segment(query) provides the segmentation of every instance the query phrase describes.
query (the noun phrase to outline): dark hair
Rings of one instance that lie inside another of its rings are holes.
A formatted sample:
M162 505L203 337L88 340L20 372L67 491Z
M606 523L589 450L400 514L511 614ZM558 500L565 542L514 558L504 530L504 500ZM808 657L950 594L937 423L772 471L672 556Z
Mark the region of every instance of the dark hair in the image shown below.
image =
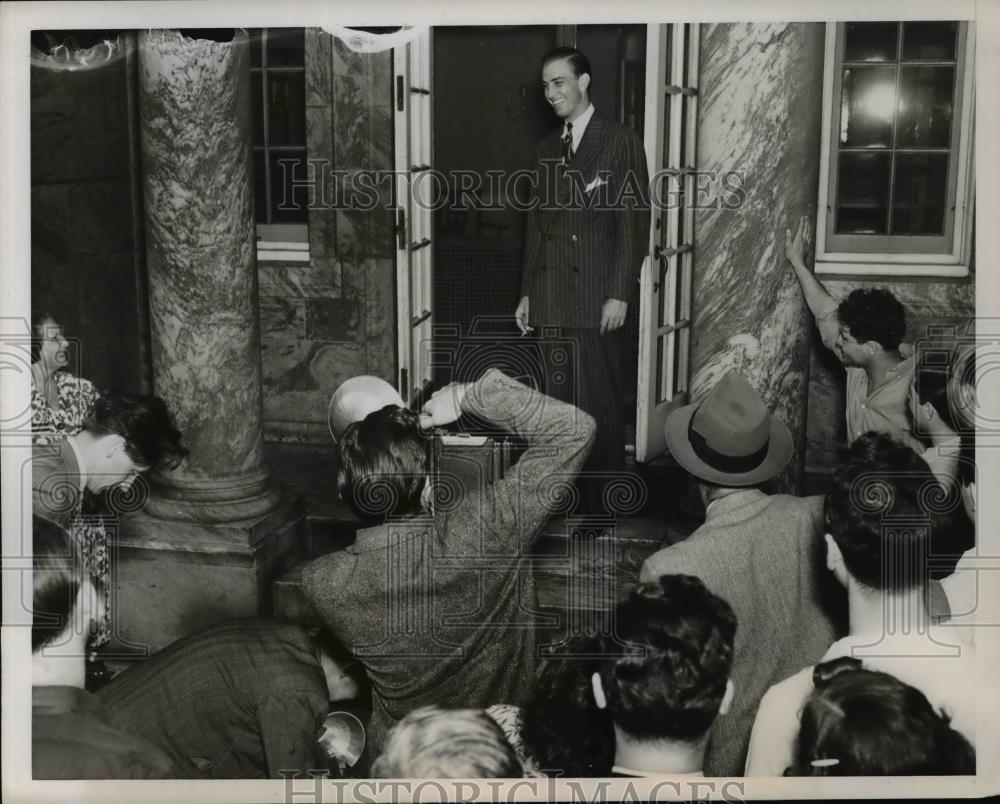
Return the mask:
M420 431L418 413L393 405L388 405L371 413L362 422L354 422L345 429L338 446L339 456L338 487L341 497L363 523L381 522L388 517L412 515L420 510L421 497L430 467L429 453L431 439Z
M176 428L165 402L157 396L132 394L111 393L97 399L82 428L96 436L119 434L125 441L125 449L130 458L139 465L169 469L177 466L188 452L180 443L181 434Z
M614 658L602 661L600 673L611 716L618 727L639 740L672 740L690 742L701 738L708 732L718 714L732 668L736 617L729 603L708 590L700 579L687 575L663 575L657 582L641 584L626 601L616 608L615 632L602 640L605 655L620 654Z
M786 771L786 775L815 776L953 775L975 773L975 752L968 740L950 726L949 718L942 712L936 712L922 692L889 674L863 669L860 661L849 656L815 666L813 677L814 689L803 707L793 766Z
M392 728L387 738L383 752L372 765L372 775L377 778L514 778L523 776L523 769L499 725L483 709L446 709L435 706L425 706L410 712Z
M577 636L568 640L540 666L534 685L522 710L521 734L526 752L541 770L571 777L607 776L612 771L615 750L613 726L609 711L597 707L592 691L591 675L599 669L597 640L592 636Z
M967 376L960 368L956 374L954 366L919 365L916 371L915 383L918 399L921 405L930 404L944 423L960 437L960 454L957 471L958 480L966 486L975 481L975 452L974 433L957 416L950 396L949 383L952 376L957 376L963 384L967 382ZM974 367L971 381L974 385Z
M905 334L906 329L905 310L898 300L885 288L875 289L855 289L838 306L837 313L839 322L847 328L854 339L861 343L872 341L879 343L884 350L890 351L898 348Z
M945 511L941 502L945 493L923 459L907 446L882 433L868 432L859 437L844 453L841 464L835 472L832 487L824 505L826 527L840 549L847 569L855 579L870 588L898 592L920 586L927 580L927 560L930 549L930 534L940 528L942 532L953 526L954 513Z
M58 321L53 315L46 311L42 311L35 314L32 319L31 331L30 354L31 364L40 361L42 345L45 339L44 329L44 325L50 322L58 326Z
M552 62L565 59L568 63L574 75L578 78L584 74L590 75L591 79L590 87L593 87L593 77L589 60L583 53L575 48L561 46L551 50L542 58L541 67L543 69Z
M80 587L87 578L82 555L78 547L62 527L39 516L33 516L33 551L32 652L35 653L56 640L72 623L75 606Z

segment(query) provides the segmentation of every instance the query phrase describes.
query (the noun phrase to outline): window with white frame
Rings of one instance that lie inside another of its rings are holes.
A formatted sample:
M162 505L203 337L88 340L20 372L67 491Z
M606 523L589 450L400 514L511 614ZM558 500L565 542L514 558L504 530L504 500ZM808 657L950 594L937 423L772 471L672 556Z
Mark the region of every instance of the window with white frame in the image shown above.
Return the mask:
M816 273L906 276L924 275L959 276L968 273L973 205L972 143L974 100L973 26L959 21L915 21L911 22L848 22L827 25L827 38L821 173L817 228Z
M255 188L255 215L257 226L258 256L265 259L290 260L308 260L308 200L306 187L293 185L294 180L304 181L307 174L305 84L305 38L303 28L293 29L257 29L250 31L251 55L251 84L253 119L253 160Z

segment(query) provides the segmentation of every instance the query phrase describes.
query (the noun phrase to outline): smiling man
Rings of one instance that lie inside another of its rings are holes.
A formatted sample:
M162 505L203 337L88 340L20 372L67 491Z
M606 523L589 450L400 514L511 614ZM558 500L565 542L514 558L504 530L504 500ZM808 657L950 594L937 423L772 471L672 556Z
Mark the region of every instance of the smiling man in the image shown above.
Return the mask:
M648 174L642 141L635 132L602 115L590 102L591 70L586 56L573 48L556 48L542 59L542 83L546 99L561 123L539 143L535 167L537 195L527 222L520 302L514 315L521 333L537 331L555 344L572 344L568 358L547 360L546 393L575 404L593 416L597 423L597 437L585 470L620 470L624 465L624 421L621 367L621 329L637 292L639 271L648 247L649 225ZM585 492L599 494L601 489L593 484Z
M175 427L165 403L160 397L129 394L110 394L97 400L80 433L50 445L34 445L32 455L32 491L33 513L64 527L79 514L84 489L97 493L116 485L128 485L138 475L154 467L174 468L187 453L180 443L181 434Z

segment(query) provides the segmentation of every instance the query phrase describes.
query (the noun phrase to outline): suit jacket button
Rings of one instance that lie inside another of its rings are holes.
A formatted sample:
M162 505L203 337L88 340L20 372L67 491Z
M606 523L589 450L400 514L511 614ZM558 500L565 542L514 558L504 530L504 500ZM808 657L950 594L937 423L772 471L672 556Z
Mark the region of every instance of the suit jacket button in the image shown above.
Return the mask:
M578 239L577 235L573 234L571 238L573 242L577 242L578 240Z
M577 273L579 273L579 267L577 266L573 266L572 270Z

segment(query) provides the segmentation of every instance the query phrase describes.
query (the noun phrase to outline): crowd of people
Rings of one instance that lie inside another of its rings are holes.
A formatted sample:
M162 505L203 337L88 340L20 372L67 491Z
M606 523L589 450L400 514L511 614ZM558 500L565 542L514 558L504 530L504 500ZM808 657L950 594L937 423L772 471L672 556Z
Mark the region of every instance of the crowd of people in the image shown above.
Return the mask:
M318 768L391 777L960 774L975 772L974 644L964 629L945 625L951 611L966 611L970 592L961 560L974 547L974 351L958 345L949 364L920 368L904 342L905 312L886 290L858 290L835 304L812 274L800 269L801 234L788 238L788 250L823 338L847 368L847 422L851 438L825 497L765 493L762 487L784 469L792 454L792 437L745 378L730 372L699 401L671 412L665 429L671 457L694 479L706 506L704 523L685 539L650 554L628 594L593 632L546 649L537 634L537 595L525 558L559 501L544 489L551 477L572 477L585 461L596 430L592 417L491 369L476 382L442 388L417 413L378 397L357 399L339 440L338 493L362 523L353 546L313 560L304 570L304 591L326 626L319 632L275 621L223 622L180 640L87 693L85 660L106 623L106 568L82 513L87 496L128 484L151 467L173 467L186 452L165 404L155 397L97 393L89 383L57 370L65 345L57 323L46 315L36 323L39 371L35 374L33 712L34 773L37 778L271 778ZM527 448L504 478L448 497L435 482L434 431L468 415L518 436ZM349 706L370 695L370 709Z
M67 342L52 316L36 319L33 346L33 774L35 778L278 778L321 771L387 777L914 775L976 772L975 646L967 631L947 621L975 605L975 574L965 568L975 546L975 352L960 337L938 362L923 364L905 341L906 311L888 289L859 289L836 301L805 264L806 221L786 233L786 254L823 341L846 368L846 447L825 495L801 497L767 491L792 458L793 436L747 379L731 371L695 402L671 411L664 428L670 455L700 489L705 521L687 538L653 552L636 573L616 579L629 593L590 630L550 646L540 635L553 615L541 612L530 561L532 549L582 469L622 472L624 439L614 415L621 388L615 351L647 244L648 208L636 204L608 213L586 206L568 216L556 208L529 218L525 276L515 320L523 334L552 325L581 346L575 394L544 393L491 368L472 382L451 384L411 411L394 392L357 385L335 399L339 496L361 522L353 545L312 560L302 571L302 587L323 628L271 621L226 622L187 636L88 693L86 657L107 635L109 553L100 500L152 468L167 472L185 458L182 437L162 399L98 391L65 371ZM543 61L545 96L565 126L544 139L538 153L567 167L602 168L616 185L645 170L640 139L595 111L589 100L590 65L579 51L560 47ZM441 483L436 434L465 416L521 442L518 461L490 483Z

